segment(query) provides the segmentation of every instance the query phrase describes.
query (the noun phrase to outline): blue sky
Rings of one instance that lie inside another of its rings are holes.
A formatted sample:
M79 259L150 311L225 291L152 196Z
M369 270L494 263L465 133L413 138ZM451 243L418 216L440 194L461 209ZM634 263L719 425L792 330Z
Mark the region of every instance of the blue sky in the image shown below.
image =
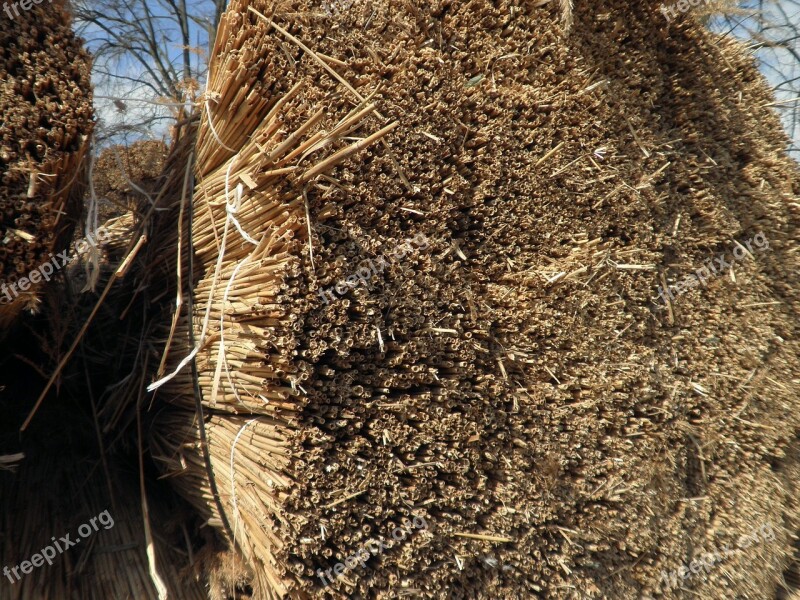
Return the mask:
M141 63L129 55L96 57L93 71L96 99L95 103L101 130L124 124L134 124L146 119L156 119L151 125L127 136L129 141L143 137L160 138L167 132L172 109L158 104L170 101L152 87L154 82ZM145 17L149 15L152 20L165 65L169 64L179 75L183 72L183 45L179 27L171 11L170 0L106 0L104 4L111 8L104 14L103 24L111 27L115 34L125 30L113 22L117 18L139 24L147 23ZM215 6L210 0L190 1L188 7L195 19L189 23L190 39L190 58L193 75L202 81L205 70L209 38L208 27L203 25L203 19L208 24ZM95 24L78 21L75 26L86 41L87 48L96 56L111 35ZM78 14L82 6L93 6L92 0L77 0ZM136 33L135 26L130 32ZM114 141L124 141L119 137Z
M780 114L793 146L790 151L794 158L800 160L800 102L796 102L800 96L800 0L748 0L739 3L741 14L712 20L711 25L712 31L731 32L748 45L759 62L760 69L777 96L775 110Z

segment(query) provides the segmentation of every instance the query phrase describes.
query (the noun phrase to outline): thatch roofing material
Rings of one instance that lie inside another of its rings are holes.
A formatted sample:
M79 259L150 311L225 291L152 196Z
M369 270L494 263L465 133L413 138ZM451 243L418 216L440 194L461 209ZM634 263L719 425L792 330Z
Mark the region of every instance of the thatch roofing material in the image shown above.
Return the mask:
M16 567L48 547L55 548L53 536L65 550L68 544L58 541L65 536L78 543L62 553L58 551L50 566L47 562L26 575L18 569L22 579L11 584L5 576L0 584L0 600L63 599L77 600L158 598L149 570L137 477L124 464L112 465L112 471L122 475L113 482L114 500L109 500L108 485L104 471L80 454L73 454L66 448L65 439L55 436L63 444L51 446L58 459L43 452L31 453L21 465L15 477L0 477L0 496L3 506L0 522L0 555L3 559L2 566ZM207 597L202 580L182 566L188 563L181 524L172 507L163 498L150 493L150 519L156 529L155 550L159 572L171 597L187 600L202 600ZM82 539L78 529L105 511L109 514L88 537Z
M12 20L3 13L0 19L0 165L0 284L13 284L47 261L52 253L66 246L75 223L74 219L80 213L85 173L85 156L92 127L92 106L88 57L71 30L71 20L61 0L43 5L35 5ZM6 325L24 306L35 306L38 286L34 286L9 303L0 307L0 326Z
M233 9L224 15L214 52L197 140L191 249L184 238L189 231L182 226L165 229L155 245L166 249L183 248L192 253L196 265L193 302L199 388L206 408L214 414L205 426L217 492L209 486L202 437L193 442L186 440L187 431L197 432L194 380L190 368L173 372L186 363L189 322L183 316L158 334L168 341L168 360L159 371L158 394L181 410L168 411L159 418L152 444L154 457L168 468L178 489L197 506L200 513L231 532L249 564L258 594L282 596L288 591L282 566L275 557L281 543L262 522L282 519L282 508L288 500L285 490L295 484L286 475L292 453L286 440L296 435L297 396L302 383L290 358L283 351L297 333L298 318L286 306L284 294L292 288L286 279L299 274L299 254L307 251L304 195L309 180L332 170L336 165L387 135L394 126L374 117L375 108L368 102L359 102L335 118L320 108L309 111L305 98L309 91L298 86L289 87L283 75L289 64L264 19ZM241 467L236 464L233 445L241 438ZM250 413L246 423L232 416L240 411ZM192 278L191 268L181 265L182 278ZM241 26L242 16L255 24Z
M752 61L732 41L713 36L686 17L667 26L655 3L608 2L576 5L572 33L562 36L553 7L482 2L362 4L323 19L308 2L284 3L269 17L284 29L270 28L241 2L232 2L214 51L208 110L215 127L201 126L193 240L204 272L196 288L195 335L207 340L198 356L199 381L205 406L214 412L207 429L219 495L229 519L251 524L240 535L262 598L321 592L316 573L354 554L370 538L386 537L404 517L421 514L431 527L335 581L325 592L373 597L403 590L424 596L521 597L526 595L616 597L665 593L659 574L770 522L778 537L683 585L706 598L771 594L779 584L789 542L782 510L794 511L784 487L798 457L788 452L798 424L797 266L797 171L783 153L784 138ZM388 139L392 152L378 144L300 190L296 171L268 175L295 163L278 159L313 137L318 122L334 123L360 108L360 100L319 64L320 57L399 126ZM769 253L735 266L735 275L688 292L666 312L656 297L661 274L670 282L759 231L771 241ZM418 233L432 242L429 251L411 254L335 302L321 303L318 291L353 275L360 261L384 255ZM183 493L210 516L215 514L196 441L181 448L188 467L170 472ZM179 406L191 407L191 384L184 375L159 391ZM273 123L262 116L284 96L290 97ZM159 427L165 444L177 430L173 415ZM228 489L232 472L244 495L234 503ZM276 478L288 447L297 460ZM241 228L225 213L226 197ZM269 158L284 138L290 147Z
M197 143L193 205L183 207L172 184L175 225L156 231L159 264L180 265L181 284L195 293L173 324L166 317L151 340L168 349L168 360L159 371L150 449L170 481L243 559L256 598L350 596L618 598L670 596L661 575L770 523L776 539L729 557L724 565L681 583L700 598L775 597L797 527L798 409L798 171L784 153L785 140L753 61L732 41L711 35L685 15L668 26L654 2L577 3L569 36L563 35L557 3L473 2L362 2L328 17L310 2L232 2L217 36ZM769 240L769 251L684 294L667 309L656 296L659 282L676 280L759 232ZM395 526L415 514L430 525L322 588L317 574L354 555L371 539L388 540ZM326 303L318 293L354 275L362 260L380 260L417 235L430 242ZM333 168L325 159L379 130L386 137ZM242 567L210 575L215 599L241 582Z
M99 201L107 201L108 205L102 207L100 219L105 222L104 215L118 215L142 202L144 194L156 195L162 184L160 177L163 173L166 159L169 149L164 142L156 140L140 140L127 145L114 145L103 150L96 159L92 169L94 192Z

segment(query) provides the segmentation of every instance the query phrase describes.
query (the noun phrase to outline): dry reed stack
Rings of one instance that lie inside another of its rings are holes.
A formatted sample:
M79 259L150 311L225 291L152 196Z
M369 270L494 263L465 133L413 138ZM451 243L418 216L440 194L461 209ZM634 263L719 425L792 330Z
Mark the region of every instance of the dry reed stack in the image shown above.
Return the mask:
M345 10L321 10L316 2L232 2L217 36L193 161L173 162L170 225L157 228L144 267L162 266L162 307L174 306L176 290L186 290L175 319L165 310L149 340L167 353L153 362L155 394L148 424L151 455L166 476L231 549L208 579L212 599L251 591L254 598L357 597L505 598L776 597L792 560L792 537L800 529L796 478L800 464L798 393L798 171L784 154L785 138L769 106L772 99L749 57L733 41L709 34L687 14L667 24L656 2L576 2L568 37L561 26L560 2L354 2ZM762 233L770 248L750 253L707 282L663 303L657 291ZM668 573L767 526L775 534L670 591ZM339 577L323 588L324 574L377 538L389 546ZM427 526L393 541L396 526L416 516ZM381 267L354 280L364 260Z
M159 598L160 585L169 598L200 599L207 597L205 565L218 562L211 554L214 545L201 543L213 537L167 483L158 481L146 445L147 407L139 403L150 349L141 346L140 331L149 321L141 306L150 304L149 291L136 276L114 284L102 303L101 313L84 332L90 313L115 270L147 230L145 213L137 210L108 223L100 285L96 294L80 294L83 265L78 263L67 268L67 286L47 289L38 316L23 315L12 344L0 345L0 374L4 375L0 392L0 465L6 467L3 457L23 454L13 472L0 471L0 565L13 568L68 533L74 541L79 527L106 510L114 520L113 528L101 528L72 549L11 584L5 577L0 584L0 600L130 598ZM58 389L47 395L23 435L19 431L46 379L79 335L82 341L72 361L60 372ZM188 160L182 149L194 147L190 127L177 137L171 160ZM162 190L151 197L160 204L176 182L167 175ZM141 189L157 188L154 181L137 179L134 171L127 176ZM173 161L164 167L177 178L183 178ZM152 210L154 205L142 197L142 205ZM147 264L149 273L158 270Z
M102 513L109 511L96 531L53 560L53 565L44 564L12 584L5 576L0 585L0 599L5 600L29 600L46 598L50 600L147 599L158 598L146 553L148 542L143 525L141 501L136 466L110 461L108 472L113 474L111 482L106 479L106 471L88 457L86 449L75 444L76 435L72 434L72 447L66 438L59 435L52 436L48 450L29 455L20 467L17 477L0 477L0 496L3 502L0 547L3 565L12 568L33 556L68 534L73 542L80 539L79 529ZM159 577L171 597L183 600L202 600L207 597L202 580L187 567L191 558L186 529L191 520L184 520L185 510L153 491L154 486L151 482L149 493L149 516ZM77 416L73 413L61 415L65 419L74 422ZM114 501L109 499L109 486L114 492Z
M14 284L49 259L50 254L65 248L80 212L85 173L85 156L92 127L92 112L88 56L71 31L70 19L62 1L56 0L19 13L13 20L0 12L0 170L0 283ZM9 304L0 307L0 322L8 322L25 306L35 306L39 285L34 285Z
M163 172L169 149L164 142L156 140L136 141L127 146L117 145L104 149L97 158L92 168L93 176L94 192L99 201L106 201L101 209L101 221L108 220L102 218L103 214L117 216L142 203L144 194L156 195L161 186L160 176Z
M18 315L14 332L0 346L0 567L16 568L21 579L11 581L2 573L0 600L93 600L99 598L157 598L147 554L148 543L155 549L155 566L170 597L201 600L206 595L202 581L187 565L198 564L185 530L193 522L169 488L148 481L149 520L155 533L146 536L136 460L118 449L130 446L130 439L119 440L129 422L118 416L119 425L102 440L107 454L99 450L91 404L101 396L103 374L110 369L124 345L112 337L120 332L106 325L106 342L115 346L109 353L99 342L81 351L89 357L61 375L57 395L48 396L29 429L21 436L20 425L27 416L46 377L63 355L59 335L72 340L83 323L74 324L70 293L51 280L49 287L37 286L24 292L14 304L0 307L0 333ZM67 247L84 198L88 141L93 126L88 56L72 33L69 16L63 2L57 0L21 10L13 21L0 12L0 284L10 286ZM23 567L25 563L66 534L75 541L79 527L106 510L114 520L114 527L100 530L46 564ZM19 315L21 308L37 306L38 316ZM80 385L91 377L96 385ZM118 424L104 414L107 423Z
M296 436L303 376L289 357L299 320L285 294L293 288L291 278L300 276L301 254L313 251L307 243L305 194L313 182L347 159L376 144L396 126L375 114L375 106L366 100L348 104L334 84L320 86L328 106L310 109L306 101L309 90L285 75L302 51L269 34L270 25L238 4L226 14L217 37L194 158L196 183L193 207L179 199L178 223L183 224L192 210L191 247L187 227L167 228L164 237L156 235L157 247L192 252L195 271L184 261L178 272L181 281L193 280L193 334L183 316L161 332L169 357L160 367L158 377L167 376L186 360L192 334L197 345L197 384L209 417L202 435L207 435L216 492L207 488L207 466L197 428L195 382L188 366L158 389L157 397L168 400L175 408L160 415L151 450L156 460L164 462L177 488L223 531L229 531L246 559L256 592L261 597L282 597L288 590L283 565L276 557L282 541L272 533L273 523L291 526L283 512L293 483L287 475L292 454L288 440Z
M323 11L309 3L231 3L217 37L197 144L193 204L182 203L180 227L166 230L159 244L193 254L193 268L181 261L180 281L193 280L192 329L184 316L163 324L157 339L169 352L157 375L156 398L171 404L155 417L150 450L173 484L243 557L255 598L326 596L386 597L400 592L428 597L672 597L660 575L769 523L776 537L681 585L704 598L773 596L788 564L799 511L791 477L798 464L797 223L798 173L783 152L785 141L751 59L735 44L707 33L687 16L668 27L656 3L605 2L575 6L571 34L564 37L555 3L355 3L347 11ZM759 232L770 248L664 307L657 290ZM390 542L394 527L415 515L428 525L322 588L318 574L357 553L370 538ZM228 595L244 573L224 566L212 578L212 598ZM366 260L379 264L364 283L343 284ZM201 398L206 419L199 428L195 402Z

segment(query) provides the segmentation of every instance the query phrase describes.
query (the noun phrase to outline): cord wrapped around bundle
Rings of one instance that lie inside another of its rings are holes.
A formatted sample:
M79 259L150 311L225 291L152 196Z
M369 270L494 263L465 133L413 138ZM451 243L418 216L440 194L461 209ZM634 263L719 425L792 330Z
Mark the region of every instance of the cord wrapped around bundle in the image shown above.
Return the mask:
M248 12L244 5L236 4L223 17L212 58L193 160L196 183L191 208L181 199L178 228L164 229L154 242L157 247L180 252L179 279L192 282L191 322L181 313L157 336L167 340L166 357L151 388L174 407L157 417L152 442L154 458L172 474L176 486L244 554L255 589L265 597L283 596L289 589L279 560L280 539L258 522L288 519L283 514L292 482L288 472L292 452L288 441L296 436L303 376L290 359L300 323L287 294L300 274L301 254L313 260L308 234L306 193L313 182L391 134L397 124L377 115L375 106L366 99L351 103L336 90L319 87L327 99L325 106L309 107L305 82L301 76L285 77L294 54L281 51L284 40L275 37L266 16ZM212 416L199 433L197 398ZM237 440L242 439L238 462L234 451ZM175 452L182 444L195 452ZM246 423L236 416L239 412L249 414ZM253 486L256 475L265 485ZM187 365L194 361L197 375ZM185 439L191 431L195 441Z

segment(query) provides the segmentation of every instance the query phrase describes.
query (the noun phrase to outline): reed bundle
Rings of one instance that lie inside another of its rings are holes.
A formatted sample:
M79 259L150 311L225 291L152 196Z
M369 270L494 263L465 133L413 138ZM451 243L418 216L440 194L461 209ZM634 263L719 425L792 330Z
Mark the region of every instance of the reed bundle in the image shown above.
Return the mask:
M92 167L94 193L98 201L106 205L101 207L100 221L105 221L104 215L118 215L135 208L146 199L146 195L155 196L160 188L162 183L159 178L164 171L165 162L169 149L164 142L153 140L141 140L127 146L117 145L104 149L96 159Z
M0 496L4 505L0 522L4 535L0 540L0 554L3 558L3 566L16 567L44 549L66 535L79 543L52 558L52 565L45 563L25 576L20 569L21 579L12 583L4 576L0 591L1 600L29 600L35 598L90 600L101 598L158 598L150 573L137 478L128 472L124 464L112 465L112 471L118 475L113 484L115 498L109 498L106 474L81 455L67 452L63 445L52 444L51 449L59 454L60 461L42 452L31 453L13 477L0 477ZM189 600L202 600L207 597L202 579L183 570L180 566L188 562L178 510L164 496L160 497L151 490L149 518L158 532L155 543L158 571L166 588L173 597ZM111 517L85 537L78 530L105 511ZM63 444L64 438L54 436Z
M0 235L0 284L14 285L67 245L81 210L86 172L86 155L92 130L92 100L89 72L89 57L71 32L71 22L63 1L57 0L46 7L37 5L13 19L4 16L0 21L0 47L5 49L0 60ZM4 300L0 308L0 327L6 327L24 307L36 308L41 284L36 283ZM47 45L43 44L39 31L48 31Z
M157 505L137 518L154 531L174 505L162 482L187 501L174 514L187 531L186 555L172 537L148 567L168 585L178 585L171 565L184 564L207 584L209 598L397 597L652 597L670 595L661 572L679 568L692 553L713 552L769 522L775 538L682 585L702 598L776 597L798 572L791 564L791 536L800 526L797 393L798 365L798 170L783 151L785 141L753 62L732 40L714 37L687 15L666 24L655 0L644 2L357 2L325 12L313 1L233 0L222 19L199 112L182 118L159 186L137 209L113 222L107 252L122 265L106 275L103 311L86 338L86 370L96 372L117 351L130 371L99 399L94 426L116 454L126 444L136 452L141 485ZM769 241L769 251L662 307L657 288L760 230ZM375 539L385 543L361 565L339 568ZM427 524L398 540L394 533L413 517ZM137 586L145 578L137 561L130 576Z
M175 172L183 175L193 166L194 190L191 207L186 206L189 196L177 197L178 186L170 187L180 223L155 234L156 244L174 256L178 281L192 281L191 313L180 312L154 336L166 350L152 389L174 407L156 419L151 446L153 454L182 494L239 549L248 564L257 597L282 598L292 586L275 554L285 550L273 524L290 525L284 509L292 483L289 467L293 453L289 440L296 438L303 378L290 358L300 322L285 294L301 274L299 254L310 253L305 195L310 186L341 163L387 136L396 126L377 116L374 104L349 95L335 79L323 86L328 97L325 108L308 106L306 82L288 69L290 60L321 71L313 58L296 45L290 49L266 15L249 11L246 2L233 2L223 17L212 54L207 89L203 97L194 160ZM210 417L199 434L196 407L197 392ZM196 363L197 377L187 365L187 356ZM203 454L207 437L208 457Z
M729 446L713 446L727 486L708 480L710 446L692 440L732 439L747 429L748 455L766 465L771 444L786 444L798 419L780 408L794 404L786 387L769 384L770 409L761 404L749 423L780 413L786 428L701 423L698 415L728 410L729 402L677 393L688 383L674 367L676 322L706 324L678 335L691 337L692 382L751 407L733 381L746 379L747 371L729 360L729 379L705 381L721 357L703 346L700 329L741 341L749 329L765 340L771 327L758 312L736 320L720 307L773 296L772 281L792 278L766 264L741 274L754 283L746 290L724 288L668 314L654 309L651 290L678 253L688 265L757 222L782 249L781 261L797 261L784 251L798 216L779 201L798 174L784 156L778 124L761 109L768 99L751 63L736 46L715 40L687 17L670 37L657 7L607 0L598 21L596 5L552 3L358 3L325 15L311 2L232 2L217 33L192 164L176 162L170 194L171 222L153 234L164 302L180 307L156 318L150 342L165 350L150 387L160 407L150 426L150 449L161 470L243 563L210 574L212 598L241 593L249 580L253 598L416 595L482 597L568 596L573 588L609 598L657 593L661 568L682 555L687 531L711 531L710 515L676 509L691 495L744 501L749 515L724 513L729 532L775 517L774 509L746 491L774 484L750 474L739 480ZM711 106L723 105L724 122L752 124L747 161L774 186L757 192L761 207L719 200L757 193L729 157L741 152L740 130L721 136L717 115L688 92L705 80ZM415 515L432 525L325 585L318 576ZM781 549L763 550L770 569L754 572L746 561L737 561L735 588L745 594L778 585ZM770 366L796 379L796 345ZM342 286L367 261L384 265L359 284ZM717 172L709 172L692 157L708 154L711 139ZM617 32L634 39L637 51L618 64L612 57L629 50ZM693 582L705 594L725 587L718 576L711 585ZM675 63L690 44L698 59ZM770 317L793 329L788 311ZM642 81L657 91L643 102ZM750 101L732 101L742 87Z

